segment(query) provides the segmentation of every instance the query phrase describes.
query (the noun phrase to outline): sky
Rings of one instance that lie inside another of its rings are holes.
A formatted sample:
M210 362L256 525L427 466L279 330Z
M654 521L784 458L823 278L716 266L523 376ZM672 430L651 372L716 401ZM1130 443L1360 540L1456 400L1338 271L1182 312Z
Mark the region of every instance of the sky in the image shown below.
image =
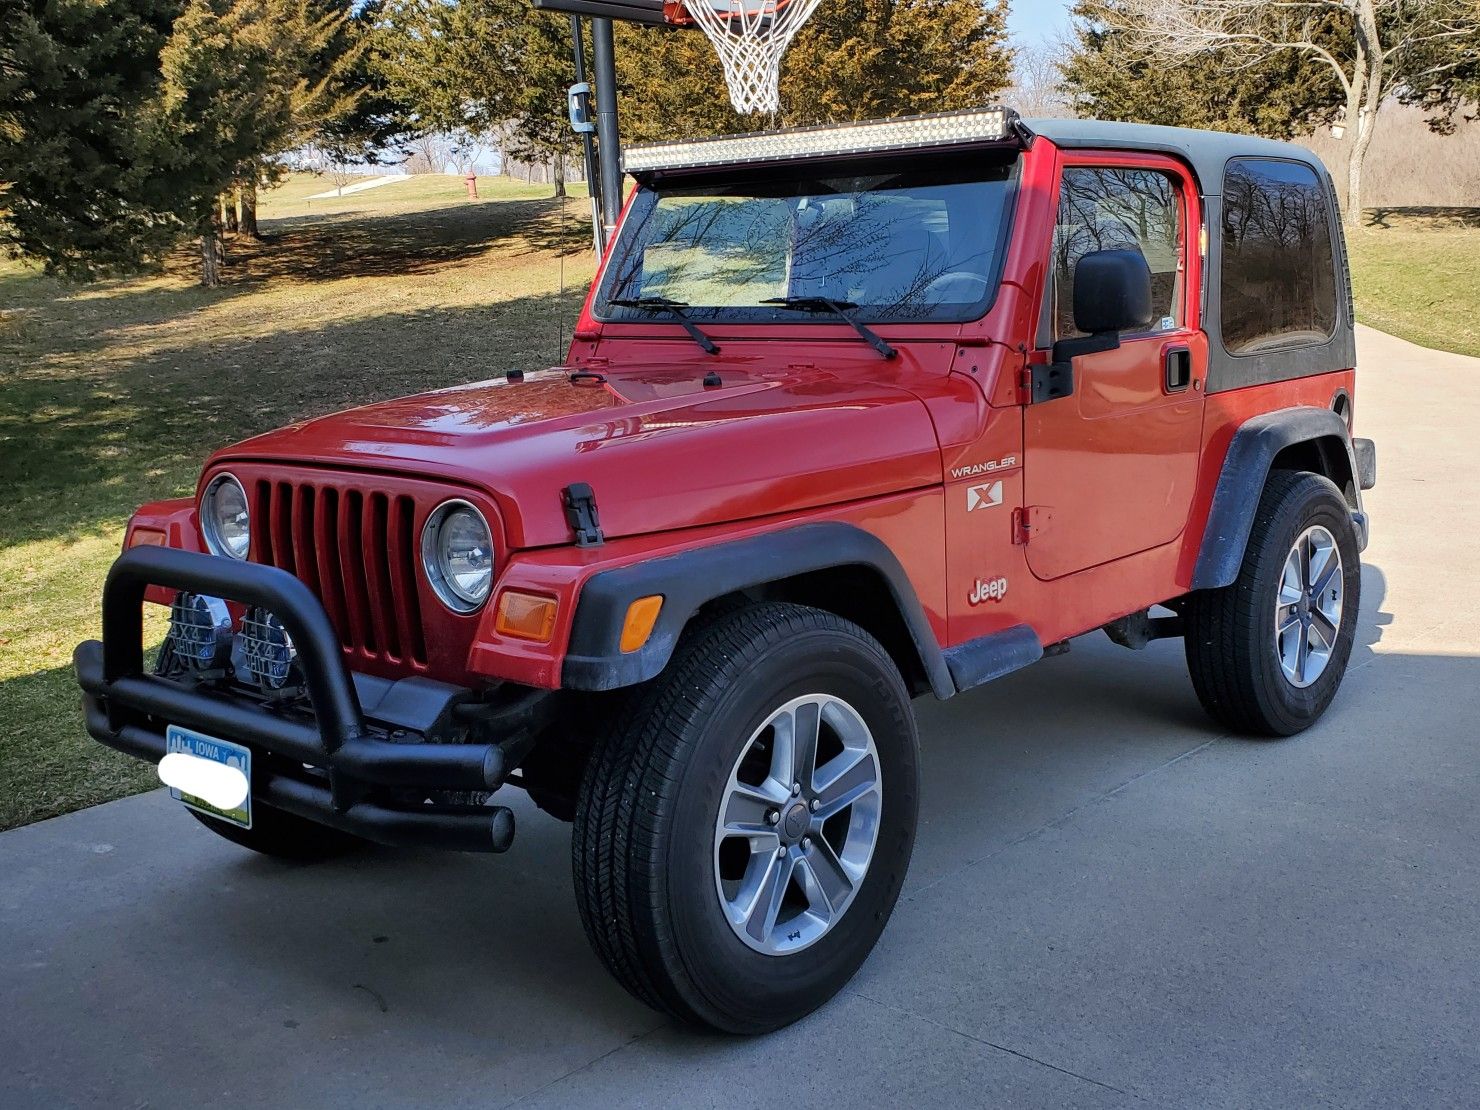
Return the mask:
M1068 25L1067 13L1071 0L1013 0L1008 21L1009 29L1015 37L1027 42L1040 42L1054 40L1060 30L1066 29Z

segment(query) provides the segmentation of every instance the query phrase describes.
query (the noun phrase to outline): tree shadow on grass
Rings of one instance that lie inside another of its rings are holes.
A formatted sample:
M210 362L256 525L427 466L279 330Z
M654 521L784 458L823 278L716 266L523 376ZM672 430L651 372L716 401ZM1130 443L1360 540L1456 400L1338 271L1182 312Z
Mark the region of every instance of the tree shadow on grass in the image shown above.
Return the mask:
M0 547L16 542L73 538L125 517L141 502L191 492L203 459L216 448L297 420L364 403L489 377L511 368L536 368L559 363L583 301L579 288L464 307L387 313L320 326L155 351L111 368L107 376L56 375L7 386L7 404L0 408L0 474L5 474L7 501L0 527Z
M152 327L182 319L190 313L280 283L323 283L346 279L428 275L462 264L472 264L502 244L518 255L540 253L574 260L587 255L590 234L576 200L567 200L564 212L553 198L461 204L389 215L372 211L264 220L265 238L229 237L225 285L210 290L195 284L197 262L192 248L183 248L168 259L160 276L103 280L81 286L24 272L0 274L0 299L11 312L0 314L0 384L34 352L81 354L106 348L120 330ZM507 257L489 264L507 265Z
M260 282L287 279L314 283L352 277L402 276L438 270L479 257L496 244L516 245L533 252L578 253L589 245L589 229L582 220L583 212L569 199L563 213L557 200L547 199L464 203L397 214L344 213L328 216L283 217L264 222L265 242L258 244L242 237L230 241L232 283L249 287Z
M1427 206L1393 207L1368 208L1365 221L1366 226L1390 229L1395 220L1414 226L1425 226L1434 230L1453 227L1480 228L1480 207L1462 206Z

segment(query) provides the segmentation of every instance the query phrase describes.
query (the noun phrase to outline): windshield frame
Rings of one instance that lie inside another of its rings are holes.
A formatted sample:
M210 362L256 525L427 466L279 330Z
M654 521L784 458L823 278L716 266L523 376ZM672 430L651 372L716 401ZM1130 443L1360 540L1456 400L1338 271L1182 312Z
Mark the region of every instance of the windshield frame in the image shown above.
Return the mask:
M760 167L735 166L640 177L591 294L590 316L602 325L676 325L674 321L636 309L615 307L607 300L618 277L632 260L625 231L643 192L660 194L663 188L742 188L768 182L896 171L928 174L931 170L949 168L954 174L995 163L1008 166L986 293L980 300L946 313L923 318L911 318L871 311L876 306L862 305L850 313L859 321L876 327L907 329L957 327L982 320L994 308L1002 285L1016 215L1024 162L1020 147L943 151L922 160L920 154L870 159L862 167L859 160L803 160ZM847 327L834 316L773 306L720 307L696 305L685 307L690 317L712 331L717 327Z

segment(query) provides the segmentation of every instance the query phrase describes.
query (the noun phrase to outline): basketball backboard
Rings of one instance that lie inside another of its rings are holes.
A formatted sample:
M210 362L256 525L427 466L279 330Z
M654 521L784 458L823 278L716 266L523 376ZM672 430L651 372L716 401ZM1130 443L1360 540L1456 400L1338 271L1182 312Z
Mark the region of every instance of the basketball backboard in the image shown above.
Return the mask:
M659 26L675 26L673 22L665 13L665 9L672 6L667 0L531 0L537 10L555 11L583 16L613 19Z

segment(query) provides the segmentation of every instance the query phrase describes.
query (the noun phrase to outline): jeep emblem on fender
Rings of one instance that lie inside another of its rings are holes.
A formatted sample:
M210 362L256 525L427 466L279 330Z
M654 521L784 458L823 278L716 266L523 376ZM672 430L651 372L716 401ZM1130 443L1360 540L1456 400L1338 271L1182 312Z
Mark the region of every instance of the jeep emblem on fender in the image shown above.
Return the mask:
M988 601L1002 601L1007 591L1008 583L1007 579L1001 576L988 579L978 578L971 592L968 596L968 601L973 607Z

